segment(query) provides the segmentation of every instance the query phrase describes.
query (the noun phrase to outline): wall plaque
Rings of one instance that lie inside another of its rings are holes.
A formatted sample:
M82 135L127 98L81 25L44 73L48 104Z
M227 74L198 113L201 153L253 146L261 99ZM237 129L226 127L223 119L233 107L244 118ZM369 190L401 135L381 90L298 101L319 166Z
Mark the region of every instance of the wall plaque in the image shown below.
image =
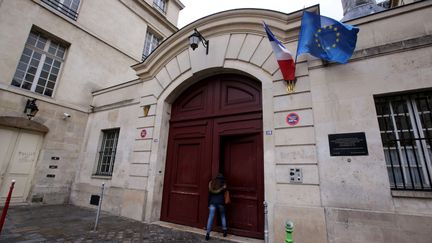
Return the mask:
M332 156L357 156L368 155L367 143L364 131L363 132L355 133L331 134L328 135L329 140L330 154Z

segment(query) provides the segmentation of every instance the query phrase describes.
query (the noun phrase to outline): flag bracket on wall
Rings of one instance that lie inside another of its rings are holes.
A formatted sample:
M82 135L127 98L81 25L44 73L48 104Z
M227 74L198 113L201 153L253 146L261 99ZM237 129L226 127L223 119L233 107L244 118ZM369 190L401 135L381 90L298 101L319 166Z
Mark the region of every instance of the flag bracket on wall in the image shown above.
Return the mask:
M285 80L286 84L286 89L287 93L291 93L295 92L295 85L297 80L296 78L293 80Z

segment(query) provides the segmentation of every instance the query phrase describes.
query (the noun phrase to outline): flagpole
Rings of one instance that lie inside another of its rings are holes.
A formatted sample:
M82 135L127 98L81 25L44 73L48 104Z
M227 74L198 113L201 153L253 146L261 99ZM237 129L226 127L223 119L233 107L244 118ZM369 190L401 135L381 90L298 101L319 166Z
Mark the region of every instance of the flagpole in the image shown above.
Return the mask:
M294 65L295 64L296 66L297 62L298 52L299 44L301 39L302 25L300 26L299 37L297 45L296 54ZM302 22L303 17L305 9L305 8L304 6L302 13L300 21L301 19L301 24Z

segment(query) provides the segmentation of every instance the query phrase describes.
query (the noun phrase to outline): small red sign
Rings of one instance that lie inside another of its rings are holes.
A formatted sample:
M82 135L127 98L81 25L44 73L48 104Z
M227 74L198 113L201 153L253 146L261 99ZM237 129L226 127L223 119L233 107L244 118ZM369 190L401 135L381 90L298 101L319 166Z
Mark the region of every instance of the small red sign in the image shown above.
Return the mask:
M291 113L289 113L286 117L286 121L288 125L293 126L297 125L298 124L300 120L300 116L297 113L293 112Z
M144 129L142 130L140 136L141 134L141 138L145 138L147 134L147 133L146 129Z

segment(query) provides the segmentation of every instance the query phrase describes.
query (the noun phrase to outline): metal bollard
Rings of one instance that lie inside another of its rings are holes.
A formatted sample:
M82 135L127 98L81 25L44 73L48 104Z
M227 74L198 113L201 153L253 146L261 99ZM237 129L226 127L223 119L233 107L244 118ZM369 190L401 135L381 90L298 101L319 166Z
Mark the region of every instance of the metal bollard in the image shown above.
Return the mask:
M294 223L292 221L288 220L286 223L286 238L285 243L293 243L293 237L292 239L293 234L292 236L294 229Z
M269 242L269 238L268 221L268 210L267 206L268 208L267 202L264 201L264 221L265 219L264 224L264 242L267 243Z
M102 183L101 192L101 194L98 206L96 218L94 229L94 231L97 231L98 222L101 208L103 196L104 190L104 183Z
M1 233L5 220L8 209L10 203L12 192L14 188L15 180L12 180L11 184L6 201L5 200L5 205L2 211L2 214L0 220L0 233Z

